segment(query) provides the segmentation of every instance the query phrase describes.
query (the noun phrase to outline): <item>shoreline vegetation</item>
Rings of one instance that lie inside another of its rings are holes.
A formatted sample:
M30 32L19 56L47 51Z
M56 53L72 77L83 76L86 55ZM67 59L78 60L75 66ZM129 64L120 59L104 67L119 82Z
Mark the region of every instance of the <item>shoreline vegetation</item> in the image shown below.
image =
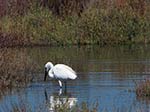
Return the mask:
M138 83L136 86L136 93L137 97L142 98L150 98L150 78L148 77Z
M0 18L0 47L11 46L21 46L44 45L50 45L50 46L54 45L58 46L63 45L93 45L95 44L103 46L104 45L113 45L135 43L142 43L146 44L150 42L150 2L145 0L112 0L111 2L108 0L100 0L102 1L94 0L83 1L85 0L78 1L72 0L73 1L62 0L64 1L56 0L36 0L38 1L32 0L28 1L20 0L14 0L8 1L4 0L0 0L2 10L0 12L1 17Z

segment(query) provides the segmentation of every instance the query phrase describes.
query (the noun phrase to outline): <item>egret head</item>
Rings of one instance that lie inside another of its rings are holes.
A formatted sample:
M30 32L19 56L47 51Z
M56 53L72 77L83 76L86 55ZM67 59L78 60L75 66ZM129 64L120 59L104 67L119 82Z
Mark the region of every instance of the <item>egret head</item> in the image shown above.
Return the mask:
M45 65L45 72L44 81L46 81L46 78L50 69L54 66L53 65L51 62L47 62Z

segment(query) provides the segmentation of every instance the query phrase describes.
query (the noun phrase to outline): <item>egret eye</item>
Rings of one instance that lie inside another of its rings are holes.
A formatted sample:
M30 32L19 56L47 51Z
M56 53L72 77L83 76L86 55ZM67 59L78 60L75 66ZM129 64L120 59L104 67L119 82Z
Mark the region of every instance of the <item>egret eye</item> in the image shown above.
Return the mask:
M45 71L47 71L47 73L50 69L51 68L45 67Z

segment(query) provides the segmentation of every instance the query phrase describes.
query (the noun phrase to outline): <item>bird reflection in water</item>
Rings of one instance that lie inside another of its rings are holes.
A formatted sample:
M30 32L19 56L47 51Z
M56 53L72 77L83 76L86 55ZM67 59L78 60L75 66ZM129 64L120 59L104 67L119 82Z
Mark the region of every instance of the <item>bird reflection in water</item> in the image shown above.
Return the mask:
M52 112L58 110L59 110L59 109L64 107L66 109L70 109L74 107L75 106L76 106L77 100L78 99L73 97L72 98L71 93L67 93L67 92L66 88L64 91L61 89L60 88L58 93L53 93L53 94L49 96L45 88L45 93L46 103L50 112Z

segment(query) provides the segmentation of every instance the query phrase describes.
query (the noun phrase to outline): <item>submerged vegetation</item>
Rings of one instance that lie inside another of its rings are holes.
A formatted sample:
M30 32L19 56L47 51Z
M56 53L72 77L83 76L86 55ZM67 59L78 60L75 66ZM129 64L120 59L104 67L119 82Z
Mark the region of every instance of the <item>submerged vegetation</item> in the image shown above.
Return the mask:
M69 45L76 44L74 45L91 44L97 44L101 45L135 43L148 43L150 40L149 38L150 34L149 26L150 28L150 15L149 11L150 9L150 5L149 1L143 0L144 1L138 0L114 0L112 1L106 0L90 2L90 0L86 2L84 0L80 1L61 1L40 0L36 1L32 0L30 1L16 0L12 0L8 2L2 1L3 11L0 12L1 16L0 20L0 47L6 46L10 46L19 45L23 46L30 45Z

